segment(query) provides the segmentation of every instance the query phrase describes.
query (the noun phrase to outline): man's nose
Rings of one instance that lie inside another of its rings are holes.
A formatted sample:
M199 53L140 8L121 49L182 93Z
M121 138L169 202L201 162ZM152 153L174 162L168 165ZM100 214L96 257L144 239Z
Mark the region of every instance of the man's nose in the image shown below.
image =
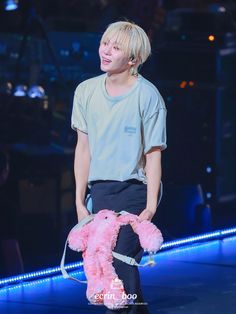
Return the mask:
M107 44L109 45L106 45L104 50L105 54L110 54L111 50L111 45Z

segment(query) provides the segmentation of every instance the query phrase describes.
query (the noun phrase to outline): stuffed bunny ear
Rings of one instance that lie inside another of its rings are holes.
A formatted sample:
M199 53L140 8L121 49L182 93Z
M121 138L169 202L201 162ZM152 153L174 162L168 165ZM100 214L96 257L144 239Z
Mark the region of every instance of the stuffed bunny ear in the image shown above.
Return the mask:
M135 231L138 235L139 237L140 243L143 249L150 252L157 252L160 248L163 242L163 238L161 232L152 222L145 220L140 223L137 223L135 227Z

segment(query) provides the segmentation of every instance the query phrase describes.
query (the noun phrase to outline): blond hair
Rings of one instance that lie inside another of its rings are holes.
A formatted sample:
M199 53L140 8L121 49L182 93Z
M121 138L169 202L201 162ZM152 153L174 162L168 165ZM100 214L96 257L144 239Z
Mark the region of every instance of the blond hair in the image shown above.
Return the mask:
M110 39L114 37L116 42L122 50L126 53L128 57L137 61L136 65L138 66L144 63L147 59L151 53L151 48L149 39L147 35L143 29L139 26L134 23L126 21L120 21L111 24L108 26L101 39L101 43L109 41Z

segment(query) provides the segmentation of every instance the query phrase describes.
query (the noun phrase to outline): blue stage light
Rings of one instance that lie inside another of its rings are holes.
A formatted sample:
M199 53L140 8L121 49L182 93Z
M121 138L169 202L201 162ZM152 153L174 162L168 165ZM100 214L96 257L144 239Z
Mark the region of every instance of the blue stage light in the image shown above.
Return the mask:
M188 244L191 245L191 244L206 240L206 241L211 240L221 239L227 236L231 235L236 234L236 226L227 229L219 230L199 235L189 237L172 241L167 242L163 244L160 250L169 249ZM29 280L48 276L55 275L61 271L60 267L55 267L39 271L12 277L5 278L0 280L0 286L14 284L21 284L22 287L22 282ZM83 262L78 262L76 263L72 263L65 266L65 269L69 270L81 268L83 266ZM62 275L58 276L62 278ZM29 284L28 282L24 284Z
M219 4L215 3L212 4L211 3L208 7L208 10L211 12L218 13L222 13L226 12L226 8L223 6Z
M212 193L211 192L208 192L207 191L206 196L209 200L212 196Z
M211 173L212 171L212 169L209 165L207 168L206 166L206 171L207 173Z
M17 85L15 88L14 92L14 96L19 97L25 97L27 94L27 86L25 85Z
M20 1L16 0L6 0L5 3L5 10L8 11L12 11L17 9L18 7L18 2Z
M30 87L27 93L30 98L44 98L45 96L45 91L43 87L38 85L34 85Z

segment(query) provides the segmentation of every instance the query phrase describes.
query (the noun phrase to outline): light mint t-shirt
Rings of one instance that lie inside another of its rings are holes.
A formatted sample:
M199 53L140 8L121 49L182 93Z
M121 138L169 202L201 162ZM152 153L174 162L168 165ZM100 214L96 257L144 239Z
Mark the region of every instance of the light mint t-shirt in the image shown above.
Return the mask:
M91 158L88 183L95 180L112 180L123 181L131 179L136 179L146 183L144 155L153 147L160 147L162 151L167 147L166 142L166 108L163 99L155 86L143 77L139 75L137 80L130 90L121 96L113 97L108 94L105 87L106 73L99 76L85 81L79 84L75 91L72 115L72 128L88 134L89 144L91 154Z

